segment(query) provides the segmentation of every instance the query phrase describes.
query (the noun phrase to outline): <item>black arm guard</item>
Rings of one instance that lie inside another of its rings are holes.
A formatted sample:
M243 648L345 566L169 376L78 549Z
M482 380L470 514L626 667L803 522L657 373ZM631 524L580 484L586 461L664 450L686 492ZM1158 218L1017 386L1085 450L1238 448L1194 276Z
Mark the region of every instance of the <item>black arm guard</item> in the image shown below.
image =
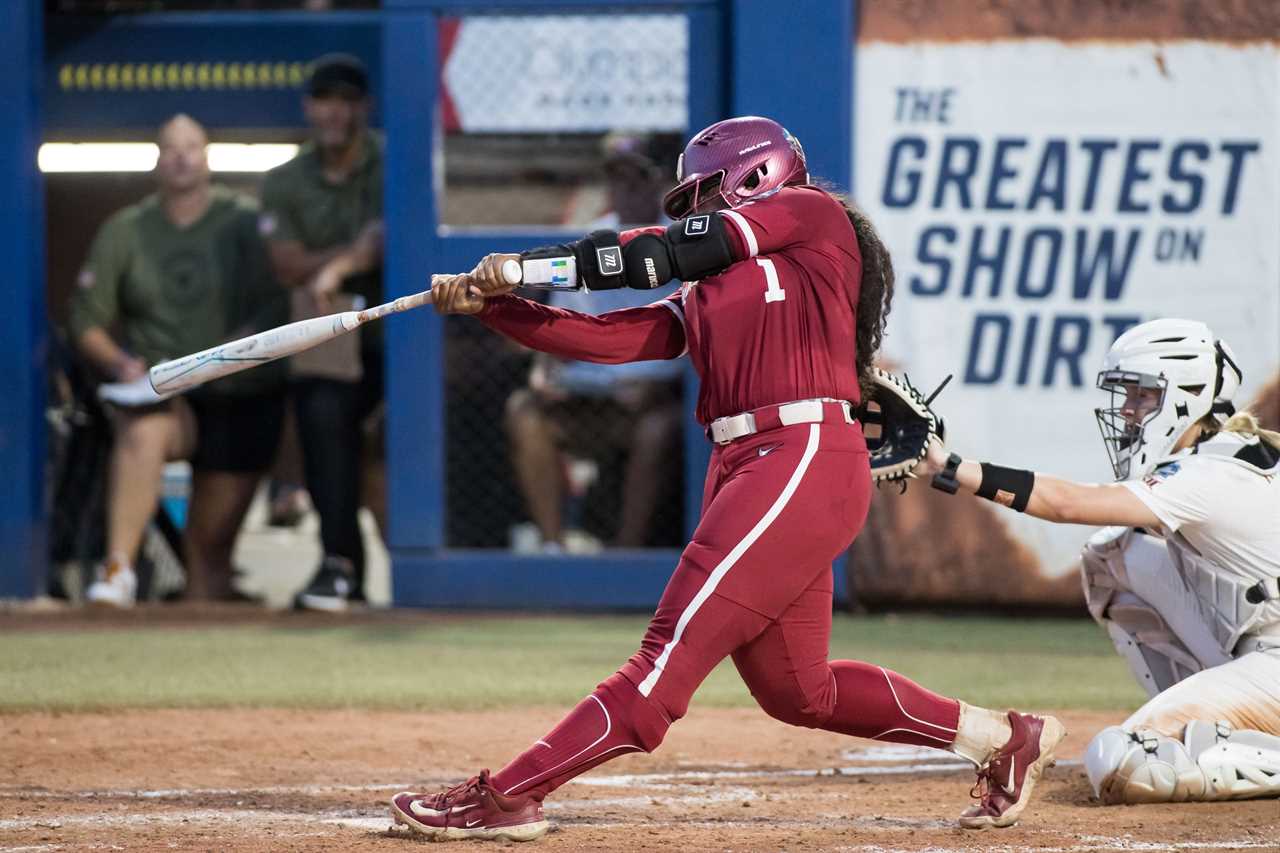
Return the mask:
M976 495L1021 512L1025 511L1034 487L1034 471L1009 468L985 462L981 463L982 479Z
M639 289L650 289L660 287L672 280L693 281L721 272L733 263L732 251L723 218L717 214L711 213L679 220L668 226L664 235L642 234L631 240L623 249L626 266L627 286Z
M576 263L578 284L590 290L616 289L622 287L645 290L659 288L673 280L694 281L720 272L735 262L723 217L713 212L673 222L661 236L647 233L635 237L622 248L617 231L597 230L578 242L538 248L521 253L522 260L573 256Z
M618 289L627 286L622 249L617 231L597 230L577 242L536 248L521 253L522 260L569 257L575 260L577 280L575 284L590 290Z

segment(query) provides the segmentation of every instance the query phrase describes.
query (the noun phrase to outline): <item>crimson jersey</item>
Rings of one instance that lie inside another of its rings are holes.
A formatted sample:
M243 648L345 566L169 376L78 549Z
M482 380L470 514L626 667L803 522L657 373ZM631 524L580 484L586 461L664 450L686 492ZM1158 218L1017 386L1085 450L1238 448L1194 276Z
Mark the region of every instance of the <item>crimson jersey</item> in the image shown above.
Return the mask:
M719 213L728 223L735 262L721 274L686 284L675 295L649 306L615 311L596 316L558 309L510 295L490 300L479 316L486 325L527 346L567 358L608 363L674 358L687 351L701 380L697 419L702 423L768 405L821 397L859 401L855 360L855 314L862 263L854 230L841 204L824 191L812 186L786 187L770 197ZM622 234L624 243L642 230Z

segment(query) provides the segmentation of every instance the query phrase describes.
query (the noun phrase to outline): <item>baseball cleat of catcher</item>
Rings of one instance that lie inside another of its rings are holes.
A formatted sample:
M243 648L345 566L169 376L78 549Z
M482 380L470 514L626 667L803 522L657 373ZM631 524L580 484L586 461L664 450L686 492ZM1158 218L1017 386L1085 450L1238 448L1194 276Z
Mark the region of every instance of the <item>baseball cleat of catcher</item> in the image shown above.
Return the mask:
M1008 717L1012 732L1011 737L978 772L977 781L970 795L980 800L961 814L959 822L962 827L973 829L1010 826L1016 823L1030 799L1034 787L1045 769L1053 763L1055 750L1067 734L1060 721L1051 716L1040 716L1009 711Z
M407 826L413 832L437 841L479 839L517 841L531 841L546 833L549 825L543 814L540 800L528 795L505 796L492 787L489 781L489 770L483 770L480 774L448 790L433 794L402 792L391 799L391 814L396 823Z

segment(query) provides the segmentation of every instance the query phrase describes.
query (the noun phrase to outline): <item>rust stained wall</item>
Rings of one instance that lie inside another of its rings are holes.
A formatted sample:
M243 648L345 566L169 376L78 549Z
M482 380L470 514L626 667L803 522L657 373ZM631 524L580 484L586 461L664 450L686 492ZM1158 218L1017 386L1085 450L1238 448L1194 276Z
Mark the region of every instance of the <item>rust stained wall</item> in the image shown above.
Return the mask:
M1275 0L864 0L859 6L859 35L860 39L902 42L918 40L974 40L1043 37L1067 40L1099 39L1118 40L1173 39L1200 39L1225 41L1280 40L1280 3Z

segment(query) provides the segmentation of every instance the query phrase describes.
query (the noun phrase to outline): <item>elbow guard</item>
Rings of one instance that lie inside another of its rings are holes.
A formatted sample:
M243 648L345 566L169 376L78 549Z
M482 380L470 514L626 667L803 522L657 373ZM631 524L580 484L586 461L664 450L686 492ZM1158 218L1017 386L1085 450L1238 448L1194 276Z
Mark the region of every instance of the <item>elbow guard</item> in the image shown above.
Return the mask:
M524 282L527 286L560 289L606 290L624 287L644 290L662 287L672 280L693 281L721 272L734 262L725 219L718 214L710 213L679 220L668 226L664 234L641 233L622 246L617 231L599 230L574 243L540 248L522 253Z
M735 262L723 217L710 213L679 220L670 224L662 236L645 232L631 240L623 249L627 287L639 289L659 288L672 280L693 281L721 272Z

